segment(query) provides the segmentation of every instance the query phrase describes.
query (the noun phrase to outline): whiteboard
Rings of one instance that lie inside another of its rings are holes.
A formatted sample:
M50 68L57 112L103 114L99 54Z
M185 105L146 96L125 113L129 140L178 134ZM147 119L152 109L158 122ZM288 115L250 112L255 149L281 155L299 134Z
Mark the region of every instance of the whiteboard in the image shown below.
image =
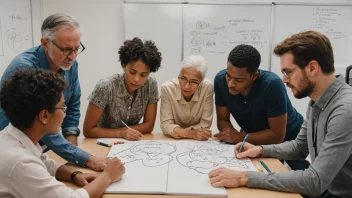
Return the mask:
M352 17L352 6L314 6L292 5L275 5L274 20L273 43L273 48L280 42L291 35L306 30L313 30L318 31L326 35L330 40L332 44L334 52L336 74L341 74L345 75L345 70L347 66L352 64L352 25L351 21ZM295 99L291 91L289 89L288 94L294 107L305 117L309 99L308 97L304 99ZM273 55L272 62L272 71L282 76L280 72L280 65L279 58Z
M9 0L1 0L0 3L0 73L1 75L15 56L33 46L32 35L31 15L31 11L30 0L15 0L17 1Z
M125 31L126 39L131 39L134 37L139 37L143 40L153 40L161 53L162 53L162 60L161 67L155 74L157 80L159 85L168 80L177 77L179 70L179 66L182 59L181 55L182 49L182 4L133 4L125 3Z
M271 23L271 5L197 5L184 5L184 56L192 54L198 54L204 56L208 63L208 69L207 78L213 80L217 72L227 67L227 58L230 51L236 46L240 44L248 44L254 46L260 53L262 58L260 68L268 70L269 66Z
M227 59L228 55L233 48L240 44L248 44L253 46L261 53L261 64L259 68L269 70L270 45L271 23L271 5L184 5L184 57L193 54L198 54L204 56L208 64L208 69L206 77L213 82L217 73L221 70L227 68ZM213 134L218 133L217 124L216 105L214 105L213 122L211 129ZM238 130L241 129L231 115L230 120L233 126Z

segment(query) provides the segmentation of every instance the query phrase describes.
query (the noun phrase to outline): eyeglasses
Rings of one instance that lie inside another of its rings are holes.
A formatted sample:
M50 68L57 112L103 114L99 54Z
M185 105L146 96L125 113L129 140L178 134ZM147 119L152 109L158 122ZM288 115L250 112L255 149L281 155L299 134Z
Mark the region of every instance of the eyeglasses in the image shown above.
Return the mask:
M290 76L295 69L297 69L297 67L296 67L292 69L285 69L281 70L281 73L285 76L283 77L290 78Z
M67 110L67 105L66 107L65 103L63 107L57 107L54 109L61 109L65 114Z
M83 42L80 42L80 46L75 49L69 48L63 48L58 45L53 41L50 41L59 49L61 50L59 51L62 51L64 56L68 56L72 54L74 51L76 55L81 53L85 50L85 46L81 43Z
M188 82L190 86L190 87L194 88L198 86L200 83L198 81L194 80L190 79L192 80L188 80L187 78L182 76L183 77L178 77L180 83L186 85Z

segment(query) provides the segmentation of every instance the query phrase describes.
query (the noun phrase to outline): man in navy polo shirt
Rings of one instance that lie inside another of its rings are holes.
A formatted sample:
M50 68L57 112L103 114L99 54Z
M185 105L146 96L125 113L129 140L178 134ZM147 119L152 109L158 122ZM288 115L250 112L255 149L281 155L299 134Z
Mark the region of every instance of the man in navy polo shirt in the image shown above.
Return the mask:
M295 139L303 123L303 118L292 105L287 95L286 89L281 79L275 73L258 69L261 61L261 57L258 51L253 47L249 45L239 45L232 50L229 54L227 68L218 72L215 78L214 84L217 119L217 126L219 130L218 136L219 140L234 144L242 141L247 133L248 135L248 142L261 145L266 144L277 144L286 141ZM237 131L230 122L230 113L241 128L241 132Z

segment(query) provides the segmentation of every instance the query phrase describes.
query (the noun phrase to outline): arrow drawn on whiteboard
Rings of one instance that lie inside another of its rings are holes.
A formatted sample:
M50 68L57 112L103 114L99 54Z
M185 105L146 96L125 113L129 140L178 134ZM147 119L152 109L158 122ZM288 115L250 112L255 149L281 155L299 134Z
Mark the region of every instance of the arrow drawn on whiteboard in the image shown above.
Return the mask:
M221 38L222 36L225 32L227 32L230 27L229 25L222 33L220 33Z

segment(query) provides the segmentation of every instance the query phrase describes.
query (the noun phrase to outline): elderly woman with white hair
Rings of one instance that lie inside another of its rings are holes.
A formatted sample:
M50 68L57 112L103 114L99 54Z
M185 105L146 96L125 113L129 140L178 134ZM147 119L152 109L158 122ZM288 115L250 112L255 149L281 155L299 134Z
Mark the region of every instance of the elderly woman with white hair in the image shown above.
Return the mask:
M199 140L208 140L212 135L210 129L212 123L213 113L213 98L214 90L212 82L205 78L207 68L207 64L204 58L198 55L192 55L185 58L182 62L178 79L172 79L164 83L161 87L161 103L160 114L161 128L163 133L174 138L183 138Z

